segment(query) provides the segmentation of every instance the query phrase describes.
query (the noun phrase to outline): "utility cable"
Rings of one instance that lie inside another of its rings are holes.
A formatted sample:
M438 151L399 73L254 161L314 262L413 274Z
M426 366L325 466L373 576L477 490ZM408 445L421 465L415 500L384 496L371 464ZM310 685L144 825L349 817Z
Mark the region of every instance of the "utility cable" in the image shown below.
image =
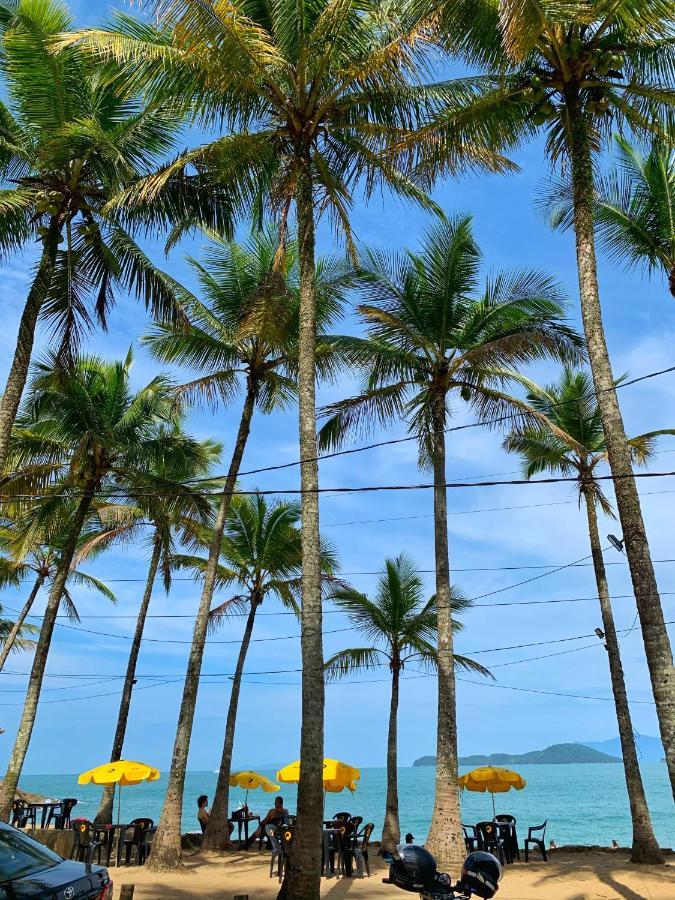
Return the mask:
M436 488L434 482L422 482L416 484L370 485L354 487L345 486L305 489L301 488L233 490L233 496L265 496L317 494L351 494L385 492L428 490ZM529 479L493 480L466 482L453 481L444 483L442 487L449 490L459 489L568 483L578 483L578 478L574 476L552 476L547 478ZM108 491L101 489L93 492L93 496L103 496L109 499L122 499L132 496L137 499L149 498L172 499L183 495L178 493L149 491L119 492L115 489ZM52 493L0 494L0 502L13 502L20 500L63 499L65 502L84 495L84 491L71 491L60 496ZM644 472L616 475L610 474L593 476L595 481L618 481L631 478L639 479L669 477L675 476L675 470L662 472ZM212 492L202 492L204 496L213 496Z
M462 651L462 655L472 656L538 646L544 646L595 637L595 633L586 633L579 635L534 642L468 651ZM293 674L302 672L301 668L269 670L251 672L247 674L260 676L265 675ZM231 678L236 673L230 672L218 672L214 673L201 673L199 678ZM70 673L65 674L45 673L45 677L60 678L90 678L91 674L78 675ZM173 674L155 675L136 675L136 679L149 679L183 677ZM30 677L30 673L4 670L1 674L22 677ZM121 674L100 676L107 679L122 678L126 675ZM631 629L618 629L616 634L624 634ZM675 620L665 621L666 625L674 624Z

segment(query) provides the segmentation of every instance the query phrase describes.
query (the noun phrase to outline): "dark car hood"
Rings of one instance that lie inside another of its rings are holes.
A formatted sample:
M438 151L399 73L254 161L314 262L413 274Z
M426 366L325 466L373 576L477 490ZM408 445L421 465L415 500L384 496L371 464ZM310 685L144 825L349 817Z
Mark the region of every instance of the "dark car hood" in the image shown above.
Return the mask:
M82 900L100 894L107 879L106 869L100 866L91 866L89 872L83 863L70 860L65 860L58 865L4 884L8 897L24 898L37 897L64 900L64 890L69 886L73 888L72 900Z

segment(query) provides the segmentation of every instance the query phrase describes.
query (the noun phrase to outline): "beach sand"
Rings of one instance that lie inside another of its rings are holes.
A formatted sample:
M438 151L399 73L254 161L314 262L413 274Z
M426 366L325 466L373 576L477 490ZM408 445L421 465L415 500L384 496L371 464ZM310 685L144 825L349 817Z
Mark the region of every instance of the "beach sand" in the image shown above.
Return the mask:
M624 853L567 853L558 850L548 862L517 863L507 867L498 895L498 900L675 900L675 857L665 867L632 867ZM249 900L275 900L279 886L276 878L269 878L269 856L251 852L229 854L223 858L187 858L184 872L155 874L141 868L111 869L115 887L114 896L117 900L121 884L135 884L134 900L188 900L193 897L208 900L231 900L236 895L248 895ZM322 879L321 897L333 900L378 900L385 898L404 900L417 897L381 882L387 871L379 859L372 859L371 877L362 879Z

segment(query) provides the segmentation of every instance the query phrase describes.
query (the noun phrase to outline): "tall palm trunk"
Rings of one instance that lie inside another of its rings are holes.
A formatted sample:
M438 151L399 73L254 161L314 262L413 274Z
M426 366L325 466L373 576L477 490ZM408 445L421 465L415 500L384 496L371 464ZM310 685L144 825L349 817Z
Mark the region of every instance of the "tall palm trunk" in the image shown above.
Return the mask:
M122 754L137 664L146 620L162 549L160 537L156 529L153 544L153 549L144 592L139 611L129 655L110 759L113 763L122 758ZM115 788L114 784L105 787L97 815L95 820L104 824L112 823Z
M638 494L633 472L604 333L599 295L595 249L593 213L594 180L592 159L582 113L572 108L571 149L574 210L578 272L582 315L589 356L614 483L617 504L640 622L662 740L672 789L675 797L675 671L670 643L666 628Z
M57 251L56 235L53 233L42 253L38 269L27 298L21 317L14 355L10 368L4 392L0 400L0 476L4 473L10 444L11 434L25 385L29 369L38 319L43 302L51 282Z
M180 709L166 794L159 825L153 844L153 851L146 865L155 870L174 868L181 865L181 823L185 776L210 611L215 585L223 533L249 432L255 405L255 391L253 385L249 382L236 440L214 527L199 606L193 629L193 635Z
M639 766L619 647L611 604L598 528L595 504L592 496L586 495L585 499L591 548L609 663L610 673L621 745L625 776L631 812L633 835L631 861L635 863L664 863L664 859L653 831Z
M9 820L13 802L33 729L48 655L57 614L76 549L79 537L94 496L95 485L89 484L84 491L75 513L70 522L69 531L61 555L52 585L34 657L21 719L0 792L0 819Z
M438 623L438 697L437 750L434 809L427 844L437 860L440 869L458 874L464 857L464 843L462 834L458 779L458 767L456 701L449 559L444 422L445 396L439 392L434 400L433 421L434 523L436 596Z
M234 673L228 709L224 742L216 790L202 844L202 849L213 850L223 850L229 843L229 784L240 689L244 666L251 639L258 602L255 598L251 596L250 607Z
M381 843L383 850L393 851L400 842L400 832L398 794L397 763L397 720L399 699L400 662L396 657L392 661L392 684L388 730L387 757L387 783L385 817Z
M0 670L1 672L17 637L44 582L45 575L38 574L30 594L10 632L5 641L0 657Z
M321 835L323 812L324 676L323 665L318 476L315 399L316 316L314 203L310 156L308 150L301 160L296 197L299 251L300 303L300 324L298 360L299 434L301 464L302 568L301 652L302 656L302 719L300 752L301 766L297 803L298 827L294 849L281 894L296 900L318 900L320 889L321 863Z

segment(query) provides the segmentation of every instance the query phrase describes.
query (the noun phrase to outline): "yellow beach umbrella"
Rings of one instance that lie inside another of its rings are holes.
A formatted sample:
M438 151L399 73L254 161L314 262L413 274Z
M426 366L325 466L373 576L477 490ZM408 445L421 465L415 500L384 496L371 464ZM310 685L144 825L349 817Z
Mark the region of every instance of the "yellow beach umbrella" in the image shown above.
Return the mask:
M521 790L526 786L527 782L519 773L505 768L489 766L477 768L459 777L458 781L460 788L475 792L488 792L492 795L493 815L495 811L494 794L507 792L512 789Z
M323 783L324 791L338 793L346 789L354 792L357 787L356 783L360 778L360 769L334 759L323 759ZM301 762L297 760L277 772L277 779L281 782L295 784L299 783Z
M264 792L273 793L280 791L280 786L274 783L264 775L251 770L247 770L231 773L229 783L230 787L239 787L246 790L246 804L249 790L261 788Z
M124 786L136 785L144 781L156 781L162 776L159 770L142 762L127 760L121 760L104 764L78 775L78 784L86 785L91 783L103 786L118 785L120 789ZM121 789L118 794L118 825L120 819Z

